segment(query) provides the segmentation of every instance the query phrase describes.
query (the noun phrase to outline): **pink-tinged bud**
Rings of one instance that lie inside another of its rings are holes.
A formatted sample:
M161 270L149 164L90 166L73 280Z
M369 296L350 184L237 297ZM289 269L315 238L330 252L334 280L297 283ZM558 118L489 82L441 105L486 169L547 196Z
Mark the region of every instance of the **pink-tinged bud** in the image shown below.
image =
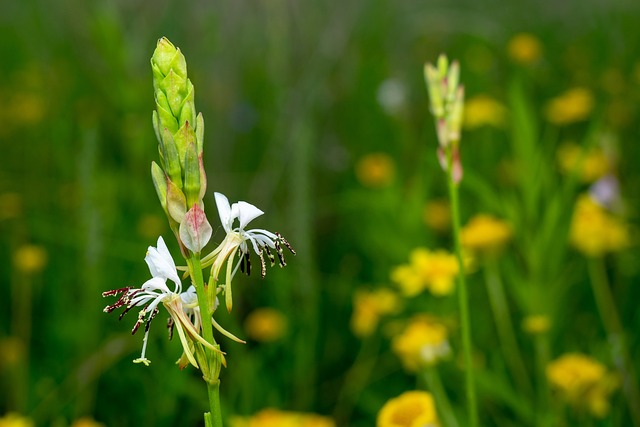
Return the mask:
M197 254L205 247L212 235L212 228L206 217L204 211L195 203L192 208L185 214L183 220L180 225L179 230L180 238L185 247L189 249L192 253Z

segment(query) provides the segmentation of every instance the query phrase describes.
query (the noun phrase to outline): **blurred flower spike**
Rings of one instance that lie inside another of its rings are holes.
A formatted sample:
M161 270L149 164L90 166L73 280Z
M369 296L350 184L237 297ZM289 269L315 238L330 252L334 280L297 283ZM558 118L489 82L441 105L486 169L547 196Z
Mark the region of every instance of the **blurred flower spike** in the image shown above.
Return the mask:
M454 182L459 183L463 175L459 152L460 131L462 124L464 100L464 88L459 82L460 69L457 61L450 63L445 55L440 55L436 67L429 63L424 65L424 75L429 93L431 110L436 119L436 131L439 144L438 153L438 158L443 169L447 172L451 167L451 175Z
M117 302L104 308L104 312L110 313L119 308L124 307L119 320L134 307L143 307L138 314L138 318L132 330L132 334L135 334L141 325L145 323L145 332L142 351L140 357L133 363L142 363L147 366L151 363L146 357L146 349L151 322L159 312L158 305L162 303L170 315L169 325L177 329L184 352L189 363L198 367L193 354L194 342L197 342L215 351L221 351L204 340L186 312L187 308L183 307L182 285L176 269L175 263L162 237L158 237L157 247L149 247L145 260L153 277L148 280L139 288L127 287L104 292L102 297L120 296ZM171 280L175 285L172 292L167 285L167 280Z
M186 246L180 228L188 212L196 205L203 209L202 200L206 191L206 176L203 164L204 121L201 113L196 116L194 100L194 86L188 78L185 56L169 40L163 37L158 42L151 60L156 109L153 113L153 125L159 145L160 165L152 162L152 177L158 196L168 218L171 228L179 241L184 254Z
M437 415L435 401L433 397L430 393L423 391L407 391L397 397L393 398L386 402L380 410L377 417L377 427L440 427Z
M282 246L287 247L295 256L295 252L287 240L278 233L273 233L263 229L255 229L245 230L246 226L254 219L265 213L250 203L242 201L230 205L227 197L220 193L215 193L215 198L221 222L226 234L225 238L215 250L202 259L202 267L212 265L211 276L217 283L222 269L226 262L226 270L225 281L223 285L226 307L230 312L232 308L232 299L231 282L238 269L249 275L251 271L250 254L250 248L259 256L261 264L261 275L264 279L266 273L266 264L263 256L266 252L272 266L275 265L275 257L271 250L275 251L281 267L286 266ZM238 261L235 263L235 257L239 250ZM239 225L234 228L234 223L238 219Z

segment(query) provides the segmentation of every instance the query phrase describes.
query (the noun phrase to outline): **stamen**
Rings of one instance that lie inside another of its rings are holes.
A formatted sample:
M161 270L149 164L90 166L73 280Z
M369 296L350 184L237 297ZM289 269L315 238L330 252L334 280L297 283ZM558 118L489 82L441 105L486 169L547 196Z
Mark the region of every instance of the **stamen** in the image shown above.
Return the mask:
M135 306L132 305L128 305L123 312L119 315L118 320L120 320L127 314L129 310Z
M269 258L271 267L273 267L275 264L275 258L273 254L271 252L269 246L265 247L266 252L268 257Z
M251 271L251 267L250 256L249 252L248 252L244 254L245 264L246 262L246 275L249 276L250 276Z
M150 315L146 322L145 329L145 334L147 334L149 330L151 322L154 318L159 312L159 309L156 307Z
M132 335L134 335L137 331L141 324L145 321L146 313L146 312L148 305L147 305L138 313L138 318L132 329Z
M114 296L124 292L128 292L133 287L125 287L117 289L116 289L103 292L102 295L104 297L110 296Z
M278 238L290 251L293 255L297 255L295 251L290 244L280 233L277 232L275 233Z
M175 323L172 317L169 317L167 322L167 326L169 334L169 340L172 340Z
M258 253L261 263L261 278L264 279L266 275L266 265L263 254L264 248L264 246Z
M279 259L279 263L280 267L284 267L286 266L286 262L284 258L283 251L279 241L277 240L276 239L275 243L277 255Z

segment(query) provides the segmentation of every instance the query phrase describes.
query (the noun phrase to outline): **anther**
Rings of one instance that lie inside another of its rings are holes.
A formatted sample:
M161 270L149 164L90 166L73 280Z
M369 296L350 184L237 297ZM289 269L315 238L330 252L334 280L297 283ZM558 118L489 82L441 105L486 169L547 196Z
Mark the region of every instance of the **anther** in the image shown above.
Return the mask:
M172 317L169 317L167 322L167 326L169 335L169 340L172 340L174 328L174 321Z

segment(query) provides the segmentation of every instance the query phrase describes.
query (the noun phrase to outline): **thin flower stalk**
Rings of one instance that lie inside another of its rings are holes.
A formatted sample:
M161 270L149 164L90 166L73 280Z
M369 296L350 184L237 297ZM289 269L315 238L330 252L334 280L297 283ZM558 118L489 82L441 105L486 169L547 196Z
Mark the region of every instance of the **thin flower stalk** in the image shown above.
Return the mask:
M640 426L640 406L636 403L640 401L640 394L636 380L637 376L631 360L622 322L619 315L611 290L605 267L603 257L588 257L589 275L597 307L608 337L613 361L622 379L622 389L627 401L632 421L635 427Z
M463 173L459 148L464 102L464 88L459 81L460 70L458 62L454 62L450 64L446 56L442 55L438 59L436 66L427 63L424 68L425 79L429 93L431 111L435 118L436 132L439 146L437 152L440 163L447 176L448 188L451 207L452 225L456 256L459 266L459 273L457 277L457 290L461 321L462 342L465 368L465 386L469 423L471 427L478 427L478 419L476 397L471 349L471 331L465 271L460 233L461 229L458 186L462 179Z

